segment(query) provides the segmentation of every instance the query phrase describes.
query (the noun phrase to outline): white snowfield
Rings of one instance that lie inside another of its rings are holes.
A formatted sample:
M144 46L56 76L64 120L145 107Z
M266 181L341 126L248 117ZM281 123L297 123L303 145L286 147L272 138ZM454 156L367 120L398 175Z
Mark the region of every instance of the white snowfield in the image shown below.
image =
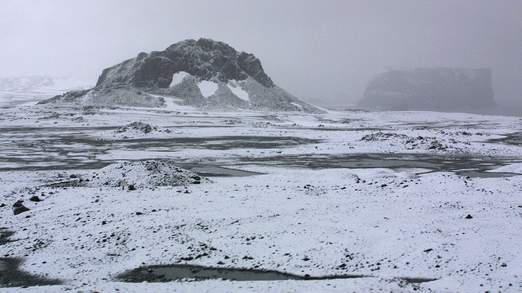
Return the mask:
M521 145L501 139L522 132L522 118L434 112L331 112L324 114L237 112L203 112L186 107L148 108L82 109L43 107L6 108L0 110L0 205L0 226L13 231L12 240L0 246L0 256L24 258L21 269L29 273L63 281L63 285L6 288L1 291L56 292L66 291L131 292L430 292L522 292L522 207ZM54 187L47 184L91 173L95 163L168 158L180 163L219 166L258 173L251 176L214 177L199 184L130 189L91 183L75 187ZM351 274L365 276L360 278L328 280L238 281L217 280L152 283L125 283L115 277L119 274L144 265L193 264L215 267L253 268L316 276ZM151 124L155 130L148 133L129 132L129 137L115 136L115 129L135 121ZM19 199L31 210L15 216L11 207ZM398 156L403 160L390 165L390 159ZM41 202L29 201L32 195L40 196ZM422 283L408 282L407 278L427 281Z
M200 90L202 95L206 98L208 98L212 96L216 92L218 88L218 84L214 82L206 80L202 80L197 84Z

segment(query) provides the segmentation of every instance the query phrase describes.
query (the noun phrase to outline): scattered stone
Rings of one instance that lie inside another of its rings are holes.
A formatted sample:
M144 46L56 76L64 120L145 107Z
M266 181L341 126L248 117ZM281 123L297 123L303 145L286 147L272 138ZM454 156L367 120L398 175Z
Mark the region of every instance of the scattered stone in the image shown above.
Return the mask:
M426 150L445 151L450 148L435 137L427 137L421 136L413 137L403 134L384 132L377 132L366 135L361 138L361 141L368 142L388 142L391 144L403 145L406 149L411 150L415 150L422 149Z
M379 141L386 141L392 139L403 139L401 140L409 139L410 137L404 134L389 133L379 132L381 131L373 133L363 136L360 141L372 142Z
M151 133L153 131L157 131L157 128L152 126L149 124L141 122L133 122L129 124L121 127L116 130L117 133L121 133L134 132L138 133L147 134Z
M29 211L30 209L24 206L22 200L19 200L13 204L13 211L14 215L16 215Z
M36 196L32 196L29 200L33 202L40 202L42 201L39 197L35 195Z

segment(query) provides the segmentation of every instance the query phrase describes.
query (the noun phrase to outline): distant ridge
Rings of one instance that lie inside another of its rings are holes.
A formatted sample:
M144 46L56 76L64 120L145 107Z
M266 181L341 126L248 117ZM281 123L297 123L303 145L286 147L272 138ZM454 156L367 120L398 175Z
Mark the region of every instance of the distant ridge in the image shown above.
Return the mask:
M359 103L360 107L385 110L417 110L455 112L494 113L497 108L492 87L492 74L490 69L446 68L420 68L412 70L394 70L379 74L368 84L363 98Z

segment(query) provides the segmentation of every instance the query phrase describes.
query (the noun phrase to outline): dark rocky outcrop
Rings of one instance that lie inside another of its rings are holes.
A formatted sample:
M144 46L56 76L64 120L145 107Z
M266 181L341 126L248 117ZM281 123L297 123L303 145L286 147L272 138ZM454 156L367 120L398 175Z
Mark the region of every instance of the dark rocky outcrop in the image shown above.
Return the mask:
M169 87L174 73L184 71L202 80L209 80L216 79L223 82L231 80L244 80L251 77L266 87L275 87L274 83L263 70L260 60L253 55L243 52L238 52L228 44L207 39L187 40L169 46L164 52L139 53L137 57L104 70L97 82L97 87L112 87L116 84L125 85L132 85L136 87L155 88L153 87L165 88Z
M106 69L101 74L94 89L84 92L72 92L47 100L41 103L79 102L89 104L105 106L115 105L156 107L165 105L164 97L174 97L182 99L182 104L205 108L239 108L287 111L321 112L319 109L301 101L276 85L263 69L261 61L252 54L237 51L226 43L205 39L187 40L173 44L163 51L156 51L149 53L139 53L136 57ZM183 77L174 84L173 80L176 75L182 73ZM210 83L212 87L210 91L206 87Z
M138 133L147 134L157 130L157 128L152 126L149 124L138 121L136 121L121 127L117 129L116 130L117 133L136 132Z
M444 68L421 68L413 70L394 70L377 75L368 85L363 98L359 103L360 107L387 110L420 110L435 111L492 113L496 107L492 85L492 72L488 69L466 69Z
M18 200L18 201L14 203L12 209L13 207L13 214L16 215L29 211L30 209L23 205L23 201L22 200Z

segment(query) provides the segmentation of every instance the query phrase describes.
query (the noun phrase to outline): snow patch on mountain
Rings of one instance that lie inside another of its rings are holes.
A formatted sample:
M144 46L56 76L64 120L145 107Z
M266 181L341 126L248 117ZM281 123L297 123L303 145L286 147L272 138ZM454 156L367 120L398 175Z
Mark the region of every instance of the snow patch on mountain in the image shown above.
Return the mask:
M169 87L171 88L174 87L182 82L186 77L190 75L190 74L184 71L180 71L173 74L172 81Z
M250 101L250 98L249 93L242 89L241 85L238 81L232 80L227 83L228 88L231 90L234 95L241 99L245 101Z
M300 109L303 109L303 106L294 102L290 103Z
M206 98L208 98L213 95L214 95L218 88L218 84L214 82L205 80L201 81L197 84L199 89L200 90L202 95Z

